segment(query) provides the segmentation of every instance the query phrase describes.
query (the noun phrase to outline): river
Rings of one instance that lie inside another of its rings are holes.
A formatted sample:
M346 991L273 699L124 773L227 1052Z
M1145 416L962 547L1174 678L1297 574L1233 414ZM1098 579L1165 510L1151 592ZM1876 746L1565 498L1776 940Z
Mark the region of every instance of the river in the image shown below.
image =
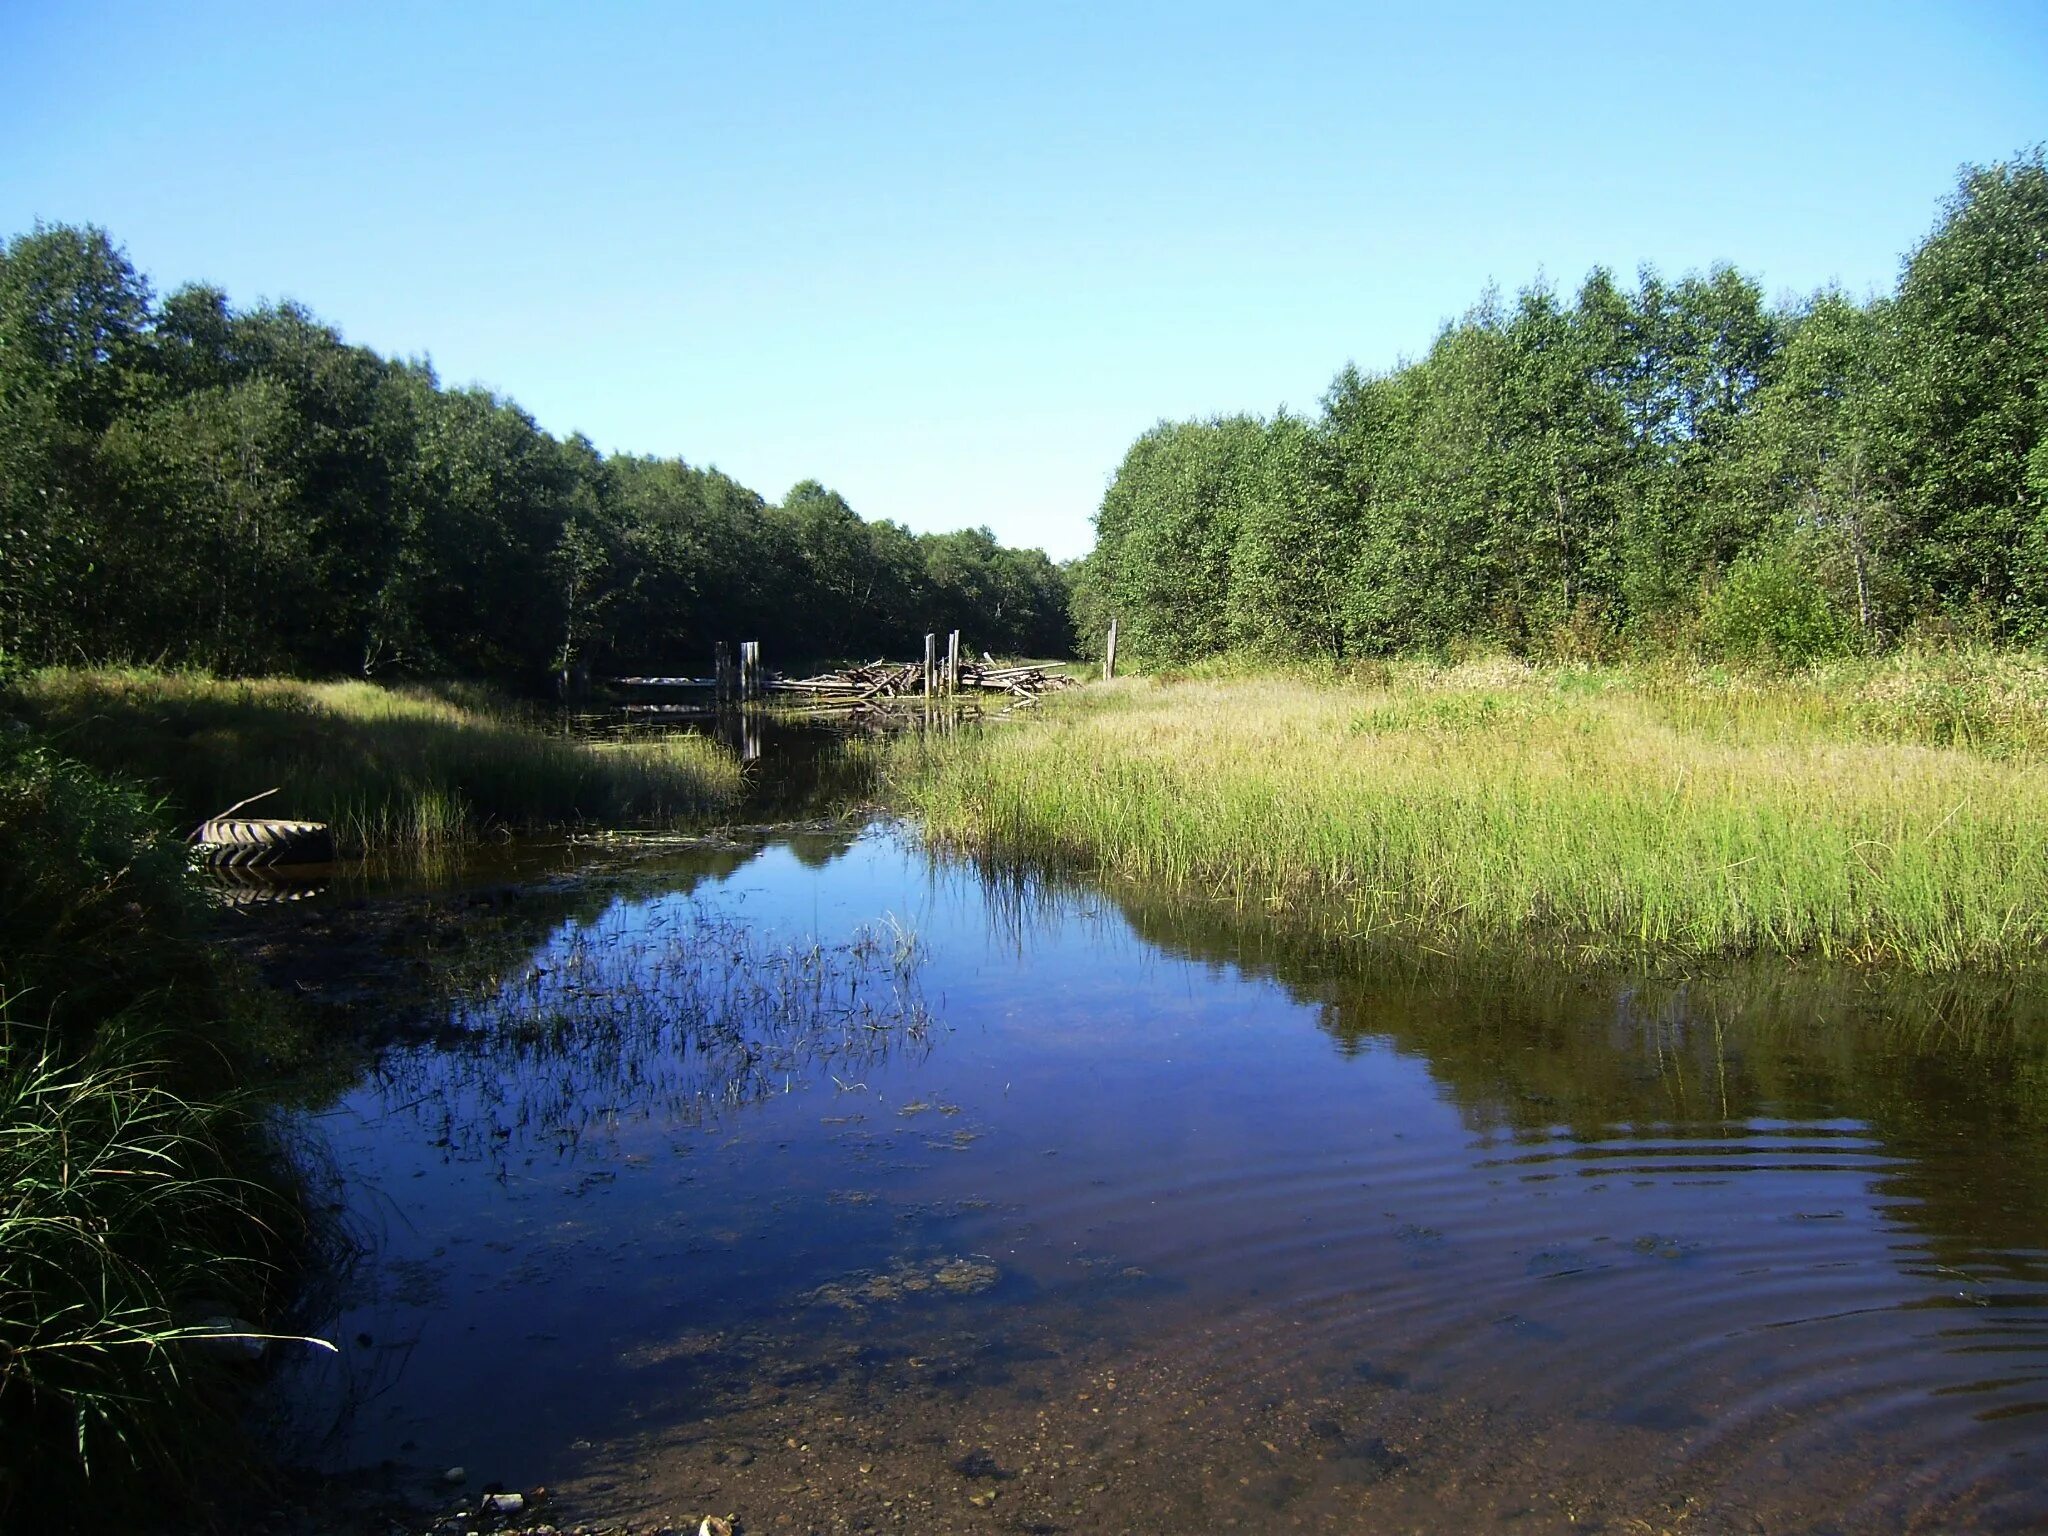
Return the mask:
M749 1531L1994 1531L2048 1528L2048 1041L2028 989L1825 979L1785 967L1651 981L1417 957L1346 958L1275 923L1171 894L1056 884L938 854L898 823L762 831L658 852L579 882L573 849L416 1040L387 1045L357 1082L292 1119L361 1251L316 1323L342 1348L283 1377L293 1447L337 1472L389 1463L439 1499L546 1484L554 1519L672 1521L731 1511Z

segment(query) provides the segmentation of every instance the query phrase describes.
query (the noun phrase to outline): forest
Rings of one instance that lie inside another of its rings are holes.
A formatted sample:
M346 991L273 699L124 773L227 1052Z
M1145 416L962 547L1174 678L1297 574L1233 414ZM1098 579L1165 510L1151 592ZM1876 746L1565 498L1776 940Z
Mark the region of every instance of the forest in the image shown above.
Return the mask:
M960 628L974 647L1040 656L1070 650L1065 579L1044 553L1002 547L985 528L921 536L892 521L862 519L838 493L805 479L775 504L719 471L673 459L602 454L582 435L558 441L512 402L480 387L444 387L427 362L384 359L290 302L237 310L218 288L188 284L159 301L113 239L99 228L39 225L0 252L0 656L17 666L130 662L240 674L475 677L530 692L564 670L706 670L715 640L761 639L771 662L920 652L924 632Z
M1596 269L1569 299L1541 281L1508 300L1493 291L1439 334L1425 356L1380 373L1345 367L1312 418L1283 412L1158 425L1131 446L1099 511L1097 546L1076 575L1076 631L1092 644L1114 615L1125 655L1156 665L1223 655L1326 658L1503 651L1552 661L1677 655L1794 666L1909 642L2039 645L2048 634L2048 173L2039 147L2007 163L1965 170L1929 236L1906 258L1894 293L1862 299L1833 289L1774 305L1757 280L1727 266L1670 281L1647 269L1631 285Z

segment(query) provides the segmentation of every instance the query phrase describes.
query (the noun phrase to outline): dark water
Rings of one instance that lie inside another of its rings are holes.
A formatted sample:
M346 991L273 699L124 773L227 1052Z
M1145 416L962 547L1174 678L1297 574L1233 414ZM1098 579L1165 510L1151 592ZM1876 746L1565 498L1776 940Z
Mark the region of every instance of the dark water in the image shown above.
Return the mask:
M578 1518L738 1512L753 1530L2021 1530L2048 1526L2048 1056L2025 993L1835 985L1764 973L1649 986L1434 964L1344 964L1268 925L1167 898L1052 890L935 859L903 832L880 826L667 855L630 878L540 900L507 942L499 982L450 1007L461 1040L401 1048L306 1127L332 1161L367 1255L330 1327L343 1355L293 1378L298 1433L336 1468L394 1461L519 1487L548 1483Z

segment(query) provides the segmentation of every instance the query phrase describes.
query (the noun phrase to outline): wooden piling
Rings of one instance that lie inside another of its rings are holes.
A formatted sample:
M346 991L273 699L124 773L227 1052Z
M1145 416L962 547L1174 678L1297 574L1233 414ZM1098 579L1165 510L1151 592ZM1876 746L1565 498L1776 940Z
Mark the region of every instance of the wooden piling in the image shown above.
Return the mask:
M760 668L759 641L741 642L740 659L740 696L743 701L750 701L760 696L762 682Z
M730 645L723 640L715 643L714 658L714 689L716 702L722 704L730 702L734 694Z
M1113 681L1115 674L1118 629L1116 621L1113 617L1108 630L1105 650L1103 676L1105 681Z
M949 695L958 692L960 678L960 632L956 629L949 633L946 668L946 690Z
M933 693L934 682L936 647L936 634L928 633L924 638L923 683L923 693L928 701Z

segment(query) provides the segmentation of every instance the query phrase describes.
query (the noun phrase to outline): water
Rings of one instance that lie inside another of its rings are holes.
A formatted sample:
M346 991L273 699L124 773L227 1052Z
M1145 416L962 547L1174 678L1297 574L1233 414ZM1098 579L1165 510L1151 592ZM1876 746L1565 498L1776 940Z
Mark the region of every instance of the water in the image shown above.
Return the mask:
M377 1070L305 1119L367 1251L328 1327L343 1354L291 1377L296 1431L330 1467L464 1465L471 1483L547 1484L578 1518L682 1518L732 1509L754 1529L2017 1530L2048 1526L2048 1056L2019 996L1845 986L1764 973L1654 986L1450 966L1348 967L1272 925L1157 894L1059 890L936 858L900 829L878 824L664 857L630 877L530 900L489 986L450 1013L461 1034L388 1050Z

